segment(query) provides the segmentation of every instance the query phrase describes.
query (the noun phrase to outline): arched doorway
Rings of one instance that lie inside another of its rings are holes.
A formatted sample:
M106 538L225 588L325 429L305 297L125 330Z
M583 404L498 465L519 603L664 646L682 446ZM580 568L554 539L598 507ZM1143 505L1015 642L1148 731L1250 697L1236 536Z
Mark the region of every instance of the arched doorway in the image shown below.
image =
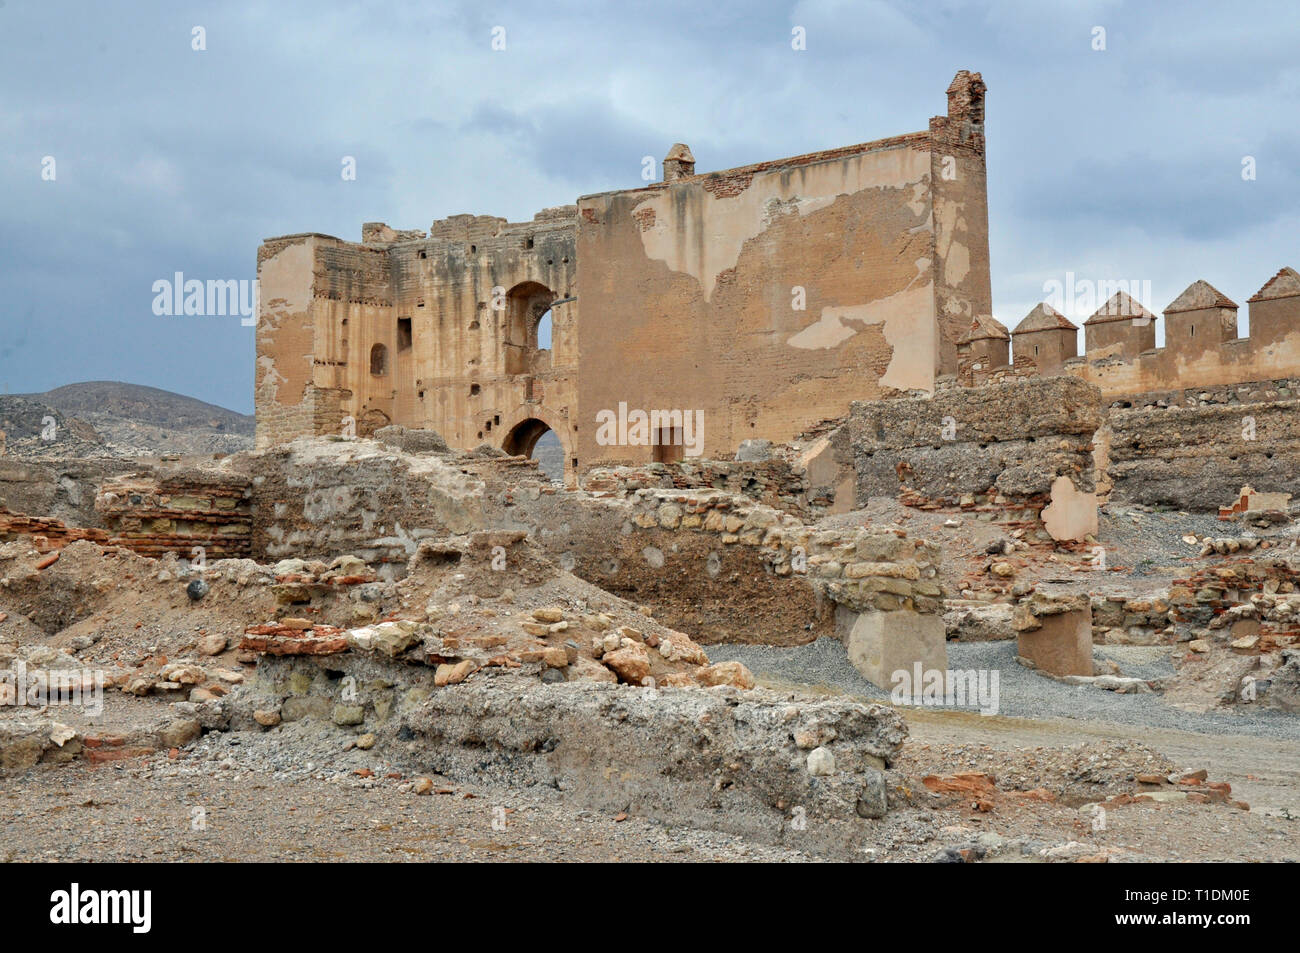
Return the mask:
M529 418L520 422L508 432L501 447L507 454L530 457L537 460L541 470L553 482L562 483L564 479L564 449L558 436L544 421L536 418Z
M516 375L533 373L535 358L539 349L539 328L544 316L549 315L550 304L556 297L555 293L540 283L529 281L515 286L507 294L503 345L505 349L505 369L507 374ZM550 333L548 320L546 347L550 347Z

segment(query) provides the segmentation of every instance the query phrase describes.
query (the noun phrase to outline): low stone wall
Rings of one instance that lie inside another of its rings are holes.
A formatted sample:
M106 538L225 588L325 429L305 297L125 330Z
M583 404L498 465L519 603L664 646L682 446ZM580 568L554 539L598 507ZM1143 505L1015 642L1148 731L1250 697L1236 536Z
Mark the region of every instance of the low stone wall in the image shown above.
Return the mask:
M903 795L888 769L906 737L906 727L897 712L885 706L729 687L652 689L606 684L546 684L520 679L504 668L481 668L466 680L438 679L431 668L394 663L377 652L261 657L255 677L217 705L230 727L254 728L282 718L312 719L358 738L364 732L387 759L412 773L427 772L455 781L507 779L514 786L540 785L561 790L573 804L593 810L631 812L663 822L743 834L771 843L788 842L850 855L861 847L872 828L867 818L879 818ZM345 700L341 688L353 684L356 691ZM791 829L795 815L808 821Z
M860 507L873 497L898 497L906 504L947 511L980 506L1005 508L1011 521L1040 526L1054 539L1081 539L1096 530L1093 436L1103 421L1099 389L1074 378L1055 377L967 388L953 387L938 390L934 396L853 403L847 424L857 477L856 502Z
M15 514L25 514L31 517L58 520L70 527L104 527L95 508L95 498L101 484L106 479L139 471L141 462L106 457L29 460L0 457L0 506Z
M435 453L406 454L374 439L302 438L285 445L246 455L238 462L251 475L252 549L257 558L270 561L288 557L328 559L354 554L389 578L400 573L423 539L483 529L483 482L458 465L454 456Z
M11 513L0 507L0 541L10 541L21 537L30 539L32 544L40 551L56 550L75 541L86 540L107 545L110 533L102 529L94 528L69 527L63 521L46 517L33 517Z
M155 558L169 552L190 560L200 554L206 559L249 557L252 553L251 483L247 475L213 468L161 468L153 472L105 480L95 500L96 510L111 535L111 542Z
M815 510L829 506L835 500L826 487L812 499L806 476L782 458L757 461L726 461L700 459L668 463L654 463L641 466L597 467L586 472L579 483L588 492L624 495L642 489L714 489L746 497L770 507L806 518Z
M1205 396L1196 406L1162 405L1159 394L1134 399L1132 408L1112 407L1107 414L1109 432L1108 475L1113 484L1110 499L1115 502L1165 505L1197 512L1214 512L1237 499L1240 489L1247 484L1262 493L1288 493L1300 498L1300 398L1241 403L1228 402L1228 394L1220 392L1224 402L1213 402L1214 393L1204 392ZM1289 392L1289 388L1264 388L1265 392Z

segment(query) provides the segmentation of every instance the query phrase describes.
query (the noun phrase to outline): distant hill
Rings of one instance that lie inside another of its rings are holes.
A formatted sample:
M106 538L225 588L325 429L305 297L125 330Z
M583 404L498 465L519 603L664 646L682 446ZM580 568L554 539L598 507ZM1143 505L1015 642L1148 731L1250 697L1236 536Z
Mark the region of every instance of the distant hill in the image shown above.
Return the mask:
M93 381L65 385L41 394L22 395L43 402L66 414L86 419L92 414L105 414L145 424L172 429L187 430L191 429L254 436L255 418L186 396L152 387L121 382Z
M6 431L8 454L24 457L81 456L92 454L132 457L171 453L198 455L235 452L252 448L256 418L189 397L152 387L121 382L95 381L70 384L42 393L0 396L0 428ZM54 440L42 438L43 421L48 417L56 421Z

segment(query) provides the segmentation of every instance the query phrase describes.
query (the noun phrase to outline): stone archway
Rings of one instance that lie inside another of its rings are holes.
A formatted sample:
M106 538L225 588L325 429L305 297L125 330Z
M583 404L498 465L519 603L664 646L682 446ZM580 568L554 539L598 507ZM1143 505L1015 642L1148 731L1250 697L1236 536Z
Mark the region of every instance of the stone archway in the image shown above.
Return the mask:
M507 292L502 344L505 350L504 357L505 372L510 375L532 374L537 371L535 365L539 351L538 330L543 317L549 313L550 304L557 296L555 292L535 281L525 281L516 285Z
M571 484L574 479L572 435L568 433L568 417L563 414L558 414L539 404L529 403L520 406L514 412L503 417L501 431L504 435L501 444L502 449L511 454L532 456L541 438L549 433L557 439L563 454L563 480Z
M371 437L375 431L391 424L391 418L387 413L377 408L370 408L362 413L356 420L356 432L359 437Z
M507 432L502 444L502 448L507 454L522 456L531 456L540 438L547 432L553 430L548 424L536 417L530 417L517 424Z

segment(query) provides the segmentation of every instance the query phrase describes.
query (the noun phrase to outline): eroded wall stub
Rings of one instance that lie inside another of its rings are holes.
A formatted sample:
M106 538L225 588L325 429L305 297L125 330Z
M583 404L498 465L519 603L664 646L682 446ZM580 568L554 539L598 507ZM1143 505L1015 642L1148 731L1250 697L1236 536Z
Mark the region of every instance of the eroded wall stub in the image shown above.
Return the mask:
M267 447L311 431L312 408L308 389L313 382L312 367L316 338L312 315L312 272L315 266L315 247L323 236L292 235L266 241L257 251L257 277L259 288L259 312L257 318L257 364L253 387L257 418L257 447Z
M1045 507L1054 507L1047 517L1061 537L1046 529L1053 539L1078 539L1095 529L1095 516L1088 518L1089 507L1095 515L1095 471L1092 440L1102 421L1100 394L1096 387L1071 378L1033 378L1021 381L970 388L952 387L938 390L934 397L854 402L847 424L857 473L857 503L860 507L873 497L897 497L907 505L936 509L989 506L1012 512L1016 519L1032 525L1040 522ZM1070 482L1070 489L1058 482L1063 476Z
M1243 484L1262 492L1300 494L1300 399L1194 406L1113 407L1106 416L1111 432L1108 473L1113 482L1112 501L1166 506L1213 513L1236 496Z

